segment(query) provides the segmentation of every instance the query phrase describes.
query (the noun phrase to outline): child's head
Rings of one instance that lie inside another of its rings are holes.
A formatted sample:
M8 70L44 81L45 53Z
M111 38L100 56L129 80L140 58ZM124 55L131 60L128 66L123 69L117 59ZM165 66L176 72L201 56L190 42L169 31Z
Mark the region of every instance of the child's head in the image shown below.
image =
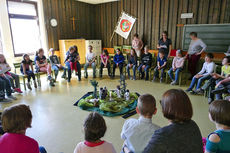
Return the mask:
M3 54L0 54L0 63L5 63L6 65L6 60Z
M229 56L225 56L222 61L222 65L229 65L230 63L230 57Z
M209 114L210 120L218 124L224 125L230 127L230 102L226 100L217 100L215 101L214 101L210 104L209 109Z
M132 48L131 47L130 54L133 56L137 55L136 54L135 50Z
M210 62L212 61L213 57L214 57L212 53L207 53L209 54L206 54L205 58L205 62L211 63Z
M176 52L176 56L178 57L182 57L182 52L179 48Z
M119 56L121 54L121 50L118 48L117 47L116 52Z
M159 49L159 57L162 59L165 55L164 50L163 49Z
M71 54L75 52L75 48L71 46L69 49L69 51Z
M44 51L41 47L38 51L38 55L40 56L43 56L44 55Z
M192 106L190 100L188 96L183 90L179 89L170 89L164 93L161 102L162 110L164 117L168 119L173 122L183 122L187 121L191 119L193 115L193 111Z
M49 52L50 50L52 56L53 55L55 54L55 50L52 48L50 48Z
M32 114L30 109L29 106L22 104L18 105L15 105L4 109L3 113L2 114L2 125L5 132L12 133L22 133L26 131L26 129L31 127L32 119Z
M138 39L139 36L136 32L133 37L135 38L133 39Z
M152 115L156 114L157 110L156 105L156 101L154 97L152 95L148 94L143 94L145 95L141 95L138 99L137 109L136 109L139 114L145 117L150 118L152 117Z
M88 48L89 52L92 52L93 47L91 46L93 45L89 45Z
M163 31L162 34L162 38L166 39L168 36L168 32L167 31Z
M85 120L84 125L83 124L84 128L85 140L90 142L94 142L101 139L105 134L107 128L106 125L104 118L99 114L97 112L93 112L89 114Z
M149 46L147 44L144 48L144 53L147 54L148 54L149 50Z
M28 54L24 54L23 56L23 60L28 61L30 60L30 58Z
M74 48L74 52L78 53L78 48L75 44L73 47Z
M103 55L104 55L108 56L109 54L108 55L108 50L104 49L103 51Z
M197 38L197 33L195 32L191 32L190 34L190 38L193 40Z

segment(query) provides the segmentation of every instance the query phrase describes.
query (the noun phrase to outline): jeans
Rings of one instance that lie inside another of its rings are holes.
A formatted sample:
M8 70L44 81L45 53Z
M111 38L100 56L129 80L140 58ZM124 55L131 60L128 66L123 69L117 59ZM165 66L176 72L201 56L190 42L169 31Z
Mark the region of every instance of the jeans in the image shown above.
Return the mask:
M65 64L67 68L68 72L68 80L70 80L72 75L71 66L70 67L70 62L67 61ZM79 62L77 62L76 67L77 65L78 73L78 79L81 80L81 66Z
M143 80L144 74L145 71L146 75L146 76L145 80L149 80L149 70L150 66L149 65L145 65L144 71L143 72L142 67L144 64L141 64L138 68L138 70L141 74Z
M0 79L0 99L4 99L5 97L5 82L1 77Z
M133 79L136 79L136 65L133 65L130 69L129 65L129 63L126 67L127 73L128 73L128 77L130 77L130 70L132 67L133 71Z
M164 76L164 67L159 70L158 71L158 66L156 66L154 70L154 76L155 78L159 78L159 71L161 71L161 78L165 77Z
M197 78L194 76L190 85L189 90L192 90L196 84L196 90L200 89L201 86L204 81L210 79L211 77L209 74L208 76L204 76L199 78Z
M220 85L219 85L217 89L219 88L223 88L224 87L228 89L228 93L230 93L230 82L225 82L227 83L224 83ZM216 94L216 100L218 100L223 99L222 94L224 93L218 93L220 94ZM217 80L216 83L217 84L222 80Z
M11 84L9 80L6 78L2 76L0 76L0 80L1 78L4 82L4 88L6 92L7 97L8 96L11 96L12 92L11 88Z
M91 65L93 69L93 77L96 77L96 64L94 61ZM88 62L84 65L84 69L86 77L88 77L87 67L88 68L90 66Z
M178 82L179 74L182 70L182 68L177 68L175 71L175 78L174 80L173 72L173 68L171 68L168 72L168 74L172 81L175 81L177 83Z
M35 74L30 70L26 70L27 80L28 78L28 84L30 82L31 78L35 81ZM24 72L22 71L21 72L24 76Z
M123 63L119 63L118 66L120 71L120 75L124 74L123 73ZM115 75L115 70L117 66L115 62L113 65L113 78Z
M58 67L57 65L53 65L52 67L52 71L53 69L55 73L55 79L58 75L59 71L59 69L63 69L64 70L63 75L64 76L66 76L66 68L62 66L63 67Z
M6 76L8 80L9 78L10 84L11 82L11 87L14 88L20 88L20 84L19 77L18 75L11 72L7 72L9 73L9 75L7 74Z
M102 77L104 65L101 61L100 72L100 77ZM107 63L108 75L110 76L111 75L110 68L110 63Z

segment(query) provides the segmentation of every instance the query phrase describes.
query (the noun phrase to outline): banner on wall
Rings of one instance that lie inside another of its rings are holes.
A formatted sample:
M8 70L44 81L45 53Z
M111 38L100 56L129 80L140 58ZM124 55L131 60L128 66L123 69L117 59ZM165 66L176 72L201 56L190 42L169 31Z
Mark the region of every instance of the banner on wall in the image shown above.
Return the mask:
M115 30L115 32L124 38L127 39L129 35L136 20L136 18L124 12L122 12L116 27Z

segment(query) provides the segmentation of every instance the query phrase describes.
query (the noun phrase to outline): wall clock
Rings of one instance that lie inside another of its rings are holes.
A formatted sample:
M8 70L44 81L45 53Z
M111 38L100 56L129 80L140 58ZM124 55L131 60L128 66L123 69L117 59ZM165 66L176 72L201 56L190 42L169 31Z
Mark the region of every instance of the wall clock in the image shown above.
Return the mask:
M56 19L54 18L53 17L50 21L50 23L52 27L56 27L58 24Z

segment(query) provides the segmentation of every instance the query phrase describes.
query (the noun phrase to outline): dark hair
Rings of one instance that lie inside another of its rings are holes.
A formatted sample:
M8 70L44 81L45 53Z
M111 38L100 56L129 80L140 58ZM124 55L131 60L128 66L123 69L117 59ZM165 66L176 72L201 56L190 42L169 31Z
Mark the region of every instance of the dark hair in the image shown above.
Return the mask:
M122 51L120 49L120 48L115 49L121 52L120 53L122 55L123 55Z
M103 137L105 133L107 128L106 125L104 118L98 113L97 112L93 112L89 114L85 120L84 125L85 140L90 142L94 142L98 140Z
M195 32L191 32L190 35L191 36L197 37L197 33Z
M136 32L133 36L138 38L139 36Z
M168 38L168 32L167 31L163 31L162 34L165 34Z
M225 58L227 59L227 63L230 63L230 56L226 56L222 59L226 59Z
M2 54L0 54L0 56L3 56L5 60L4 61L4 62L2 63L7 64L5 56Z
M130 56L131 54L131 50L133 50L134 51L134 55L137 56L135 49L131 47L130 52Z
M213 57L215 56L211 53L207 53L209 54L206 54L206 58L207 57L211 59L215 58Z
M35 52L35 56L37 56L41 53L40 52L44 51L43 48L39 48L41 49L37 49L39 50Z
M164 49L160 48L159 50L159 54L161 54L165 55Z
M193 115L193 111L191 102L188 96L183 90L179 89L170 89L164 93L161 102L162 110L164 117L175 122L184 122L190 120L192 120L191 119Z
M87 46L93 48L92 45Z
M75 49L72 45L70 48L69 46L69 51L74 50L75 52Z
M103 51L106 55L107 57L109 55L108 51L109 50L105 49Z
M78 48L75 44L73 47L76 53L78 53Z
M211 117L213 121L219 124L222 124L230 127L230 102L226 100L216 100L212 102L209 107L209 112Z
M149 49L149 47L150 46L146 45L143 47Z
M28 54L24 54L23 56L23 60L25 60L25 57L30 56Z
M154 97L150 94L143 94L145 95L141 95L138 99L138 105L137 103L138 111L139 109L141 115L148 116L152 116L154 113L156 109L156 101Z
M4 109L3 113L2 114L2 125L5 132L14 133L21 132L19 131L25 130L29 127L31 127L32 115L31 111L30 110L29 106L22 104L18 105L15 105Z

